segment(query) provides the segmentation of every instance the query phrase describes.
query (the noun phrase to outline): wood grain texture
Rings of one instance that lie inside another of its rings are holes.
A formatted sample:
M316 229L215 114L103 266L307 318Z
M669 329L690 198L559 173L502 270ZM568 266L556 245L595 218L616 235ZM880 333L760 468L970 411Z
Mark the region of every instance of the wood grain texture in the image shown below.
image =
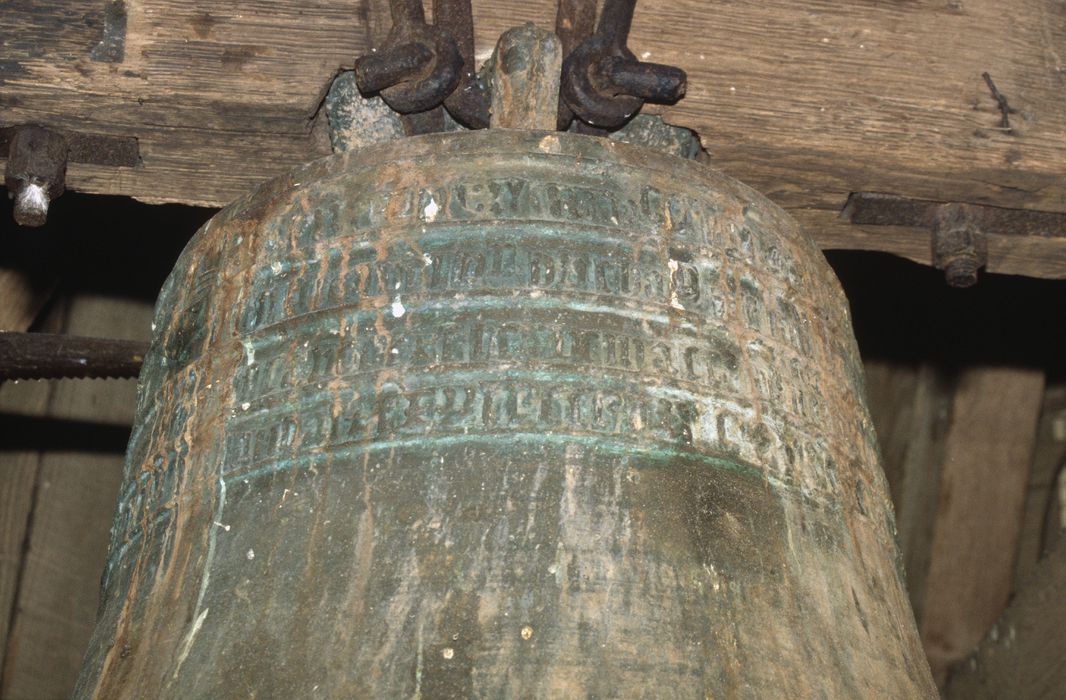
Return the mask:
M883 456L883 463L895 510L898 539L905 572L908 592L916 620L921 624L924 608L927 576L929 572L932 537L937 515L937 504L952 395L951 382L945 371L930 364L903 365L881 361L865 362L868 399Z
M674 107L658 108L668 121L698 130L717 167L757 188L790 210L819 210L821 219L840 210L851 191L877 191L911 197L1066 212L1066 66L1066 8L1056 0L992 0L834 3L827 0L774 0L764 3L718 2L712 12L699 0L643 0L636 14L630 45L639 57L683 67L689 73L689 95ZM117 64L91 60L100 35L104 0L34 1L9 10L0 76L3 122L39 121L59 127L138 137L144 162L134 169L72 165L67 180L74 190L132 195L145 200L220 205L299 163L328 153L328 143L312 134L313 118L333 76L366 49L368 32L381 33L388 4L364 0L178 3L173 0L128 0L123 60ZM478 59L487 58L501 32L529 20L551 28L556 7L553 1L474 0ZM1048 258L1048 241L1002 241L989 270L1061 277L1066 255ZM842 225L814 237L834 236L834 247L870 247L921 260L928 245ZM981 76L987 71L1013 107L1009 130L1002 128L999 107Z
M0 331L26 331L33 323L41 309L51 295L52 285L43 286L33 280L23 271L11 268L0 268Z
M634 48L650 50L652 60L683 65L690 73L688 97L665 114L697 129L717 161L786 205L836 202L845 189L892 192L921 190L945 201L997 201L1006 206L1061 209L1062 157L1057 154L1066 125L1062 111L1063 48L1066 43L1066 13L1057 2L847 2L716 3L713 13L697 0L643 3L635 19ZM1013 134L999 130L999 109L980 76L987 70L1020 113L1012 116ZM662 26L690 27L685 18L702 18L690 35L662 31ZM799 173L819 173L810 179Z
M296 164L328 152L328 144L312 133L313 120L333 76L365 49L366 9L361 2L202 2L192 5L169 0L125 1L127 17L124 57L120 64L92 60L92 51L100 40L104 0L70 0L61 4L26 2L5 13L3 62L0 66L0 105L4 124L39 122L69 130L138 137L143 164L136 168L102 168L73 162L68 171L68 187L84 191L131 195L148 201L223 204L269 177ZM80 25L79 31L56 28Z
M969 662L962 665L952 678L945 695L948 700L990 700L1004 698L1015 700L1043 700L1061 697L1066 684L1066 600L1062 593L1066 578L1066 540L1062 540L1040 563Z
M1014 591L1031 576L1039 560L1050 548L1054 540L1054 530L1058 529L1057 523L1048 528L1048 517L1053 515L1053 504L1058 500L1057 483L1061 471L1066 465L1066 383L1047 387L1043 401L1030 476L1026 491L1023 525L1020 539L1014 577Z
M31 516L41 454L31 450L0 450L0 669L3 668L11 622L16 602L28 527ZM54 382L0 382L0 412L36 416L45 414L50 403ZM50 333L60 331L67 315L64 305L57 305L42 323L42 328Z
M17 607L8 638L0 695L4 699L69 697L96 615L100 581L123 462L122 454L92 454L72 452L37 453L35 499L18 590ZM47 415L120 424L131 424L136 387L134 381L105 380L53 382ZM132 339L148 339L151 309L147 303L92 297L77 297L72 303L66 333L94 334Z
M33 491L38 469L38 454L29 452L19 452L0 456L0 661L4 658L12 613L17 595L26 530L33 501ZM37 404L46 404L48 396L45 392Z
M1007 604L1011 588L1027 484L1044 384L1044 374L1039 370L1008 368L974 368L962 372L953 400L951 422L945 442L943 466L920 631L935 676L943 681L950 665L966 657L977 645Z

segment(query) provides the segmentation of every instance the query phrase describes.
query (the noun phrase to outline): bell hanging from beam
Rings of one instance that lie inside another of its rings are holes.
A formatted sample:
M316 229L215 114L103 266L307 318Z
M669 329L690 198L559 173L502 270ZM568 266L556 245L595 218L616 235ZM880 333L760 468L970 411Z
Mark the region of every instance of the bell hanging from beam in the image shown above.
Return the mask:
M491 128L397 139L313 162L265 185L219 213L190 241L160 295L103 585L101 613L75 694L77 698L630 697L935 698L902 580L891 508L863 392L863 376L843 292L819 251L791 218L762 195L700 163L600 137L554 131L561 52L556 36L528 27L506 33L494 60Z

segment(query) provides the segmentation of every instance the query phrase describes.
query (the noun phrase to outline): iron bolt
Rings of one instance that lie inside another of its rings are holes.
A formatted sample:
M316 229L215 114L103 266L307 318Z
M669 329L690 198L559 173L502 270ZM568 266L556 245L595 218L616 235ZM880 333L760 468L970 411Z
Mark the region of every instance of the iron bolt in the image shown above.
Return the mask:
M5 174L5 184L9 191L9 196L15 200L14 217L18 225L34 227L43 225L46 221L50 202L65 192L65 177L69 147L66 138L57 132L37 125L27 125L18 128L11 139Z
M935 267L944 271L947 282L950 286L961 288L970 287L977 283L979 270L987 264L987 237L978 225L977 218L966 204L942 204L937 210L934 219L932 231L932 262Z

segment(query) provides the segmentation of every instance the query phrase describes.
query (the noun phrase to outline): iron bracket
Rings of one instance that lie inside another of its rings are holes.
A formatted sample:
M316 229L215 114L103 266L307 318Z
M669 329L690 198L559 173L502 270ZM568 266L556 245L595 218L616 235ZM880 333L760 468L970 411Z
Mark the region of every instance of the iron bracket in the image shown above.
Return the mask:
M958 287L972 286L977 280L977 271L987 264L987 236L991 234L1009 236L1066 237L1066 214L1062 213L997 207L993 206L906 198L887 194L858 192L850 195L842 214L853 224L869 226L896 226L922 228L930 231L933 265L944 271L949 284Z

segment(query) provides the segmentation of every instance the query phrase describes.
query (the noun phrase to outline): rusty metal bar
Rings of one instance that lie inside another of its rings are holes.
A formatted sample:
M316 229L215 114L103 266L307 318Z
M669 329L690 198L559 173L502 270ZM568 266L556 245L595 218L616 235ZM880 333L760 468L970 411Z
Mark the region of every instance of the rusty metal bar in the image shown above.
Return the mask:
M850 195L841 215L853 224L869 226L895 226L921 228L930 232L932 266L944 271L949 285L957 287L969 287L977 282L979 270L988 263L988 234L1017 237L1066 238L1066 213L1003 208L985 205L904 198L886 194L858 192Z
M1066 214L1061 213L1007 208L964 203L953 203L907 198L885 194L860 192L851 194L843 211L844 215L852 224L902 226L930 228L935 225L938 210L946 204L954 204L965 209L984 232L991 234L1019 236L1066 237Z
M464 62L455 39L439 27L427 24L421 0L390 0L393 25L384 43L355 61L355 77L360 90L366 93L378 93L391 108L402 114L422 113L439 107L460 82Z
M68 162L117 167L136 167L140 162L139 145L136 137L119 137L100 134L84 133L61 129L53 129L65 138L69 146L67 156ZM15 135L21 126L0 127L0 154L6 154Z
M138 376L148 347L147 342L95 338L39 333L0 332L0 381L20 379L101 378L133 378Z

